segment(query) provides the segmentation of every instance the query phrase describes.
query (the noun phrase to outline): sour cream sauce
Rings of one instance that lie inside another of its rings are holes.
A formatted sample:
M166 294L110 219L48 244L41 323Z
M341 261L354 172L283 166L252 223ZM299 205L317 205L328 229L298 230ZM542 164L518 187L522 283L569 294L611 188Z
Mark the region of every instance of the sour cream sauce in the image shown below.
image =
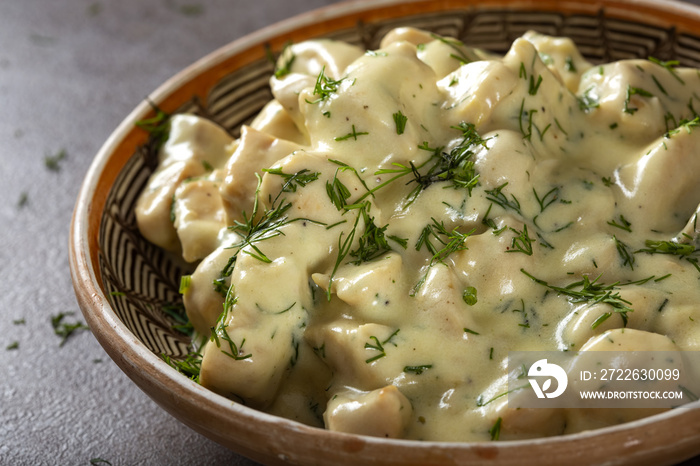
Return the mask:
M497 422L501 440L556 435L620 423L651 414L648 410L509 409L504 391L509 350L595 350L605 333L622 349L700 350L696 212L700 196L697 118L699 72L652 60L629 60L595 66L585 61L571 41L528 32L501 58L413 28L391 30L375 52L328 40L303 42L285 49L270 83L274 98L235 141L210 121L191 115L173 115L158 167L137 205L138 225L146 238L197 265L183 293L189 318L201 335L213 335L205 347L199 383L211 390L264 411L333 430L385 437L449 441L491 440ZM599 285L613 285L623 309L559 294L550 289L582 282L585 277ZM661 254L658 247L671 244L689 246L689 255Z

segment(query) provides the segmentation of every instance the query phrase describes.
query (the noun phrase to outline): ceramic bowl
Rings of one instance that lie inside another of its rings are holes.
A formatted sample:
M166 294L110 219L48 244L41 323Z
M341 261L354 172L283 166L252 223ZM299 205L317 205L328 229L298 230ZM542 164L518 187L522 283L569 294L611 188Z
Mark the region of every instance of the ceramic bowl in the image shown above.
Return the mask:
M169 413L198 432L246 456L264 463L367 465L373 464L418 465L469 464L473 465L540 464L671 464L700 454L700 406L681 409L615 427L552 438L481 443L443 443L380 439L325 431L256 411L206 390L165 364L160 354L176 358L187 353L188 338L172 328L174 321L163 308L179 301L178 286L182 265L143 239L135 228L134 203L153 169L153 162L141 148L148 135L133 123L153 115L151 102L167 112L191 109L196 106L235 135L271 97L267 83L273 67L266 57L266 47L278 52L286 43L327 36L374 49L386 31L404 24L459 38L468 44L504 54L513 40L529 29L573 38L584 55L593 62L652 56L700 68L700 9L687 4L648 0L439 0L407 1L385 0L339 4L285 21L234 42L196 62L159 87L122 122L99 151L87 175L78 198L71 227L70 252L72 276L79 304L94 334L110 356L135 383Z

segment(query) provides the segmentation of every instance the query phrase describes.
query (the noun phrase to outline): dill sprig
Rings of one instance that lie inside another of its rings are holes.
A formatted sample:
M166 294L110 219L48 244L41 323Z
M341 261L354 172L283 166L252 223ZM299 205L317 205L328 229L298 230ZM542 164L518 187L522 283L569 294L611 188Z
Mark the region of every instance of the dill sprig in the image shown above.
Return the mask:
M233 341L227 331L228 324L226 323L229 313L237 302L237 297L235 294L234 286L232 284L229 288L224 304L224 309L219 316L215 325L211 330L210 341L215 343L217 348L221 348L222 341L228 345L229 351L223 350L220 351L235 360L243 360L252 357L252 353L246 353L243 347L245 343L245 337L238 345Z
M540 197L535 189L533 187L533 193L540 207L540 213L544 212L547 207L548 207L557 200L558 201L560 188L558 187L554 187L547 192L544 196Z
M517 230L511 227L508 228L517 235L512 238L511 249L506 250L507 253L520 252L530 256L533 254L532 242L535 241L529 236L528 232L527 225L523 225L523 230Z
M400 135L404 133L406 125L408 119L400 110L392 115L395 124L397 134Z
M299 221L312 221L304 218L289 219L287 212L293 205L280 196L284 193L295 190L297 185L305 185L318 177L308 177L308 170L301 170L287 178L284 185L271 204L270 208L264 208L260 213L259 193L261 188L262 178L257 173L258 184L254 196L253 208L250 217L243 211L242 220L235 220L234 225L228 228L244 237L241 241L231 246L248 254L264 262L272 262L259 248L257 243L285 234L280 230L285 225ZM243 249L249 246L252 251Z
M426 364L424 365L406 366L403 368L403 372L409 373L413 373L417 375L420 375L425 371L433 367L432 364Z
M648 98L653 97L653 94L643 89L637 87L633 87L628 84L626 91L626 95L624 103L623 112L630 114L635 114L638 110L638 108L629 106L632 96L637 95Z
M437 263L444 263L444 260L451 254L457 251L467 249L465 242L469 236L474 233L474 229L467 233L460 233L456 227L452 230L448 231L443 222L439 222L434 218L431 217L432 223L425 226L420 235L415 246L416 251L420 251L424 246L432 255L429 265L431 266ZM437 241L438 246L434 245L431 238Z
M307 98L306 102L310 104L315 104L326 100L333 94L337 92L340 85L345 78L337 80L332 79L325 75L325 65L321 70L317 78L314 88L313 95L318 96L317 100L309 101Z
M228 295L228 286L226 286L226 278L230 276L241 251L263 262L270 263L271 259L259 248L257 244L284 234L281 229L286 225L299 221L317 222L304 218L298 218L290 219L287 214L292 204L281 197L283 193L295 192L298 187L302 187L318 179L318 173L303 169L293 174L286 174L280 169L268 169L268 173L280 176L284 179L284 184L272 202L270 208L260 208L259 195L262 183L261 175L255 174L258 181L254 196L252 211L249 217L246 212L242 212L242 220L235 220L233 225L228 228L242 236L242 240L228 247L235 250L217 278L213 280L213 288L224 297ZM251 250L245 250L246 246Z
M593 91L595 90L595 86L591 86L584 91L583 95L577 97L579 105L579 109L584 112L588 112L593 109L599 107L600 105L599 97Z
M501 429L502 419L503 418L499 417L489 431L490 436L492 441L496 441L499 440L500 434Z
M622 261L622 267L629 266L631 270L634 270L635 258L633 254L629 251L629 247L623 242L618 239L614 234L613 239L615 243L618 253Z
M356 141L358 136L367 135L370 133L363 131L358 132L356 129L354 124L351 125L352 131L342 136L337 137L333 137L335 141L343 141L347 140L352 139Z
M72 316L74 313L70 311L66 312L59 312L58 314L51 316L51 324L55 334L61 338L59 346L63 346L69 337L73 336L78 331L88 329L86 325L78 321L71 323L66 323L64 320L65 317Z
M431 148L427 142L422 143L419 148L433 153L429 159L418 166L410 161L408 166L400 163L392 163L394 168L382 169L375 172L376 175L387 174L395 174L392 178L376 187L371 191L374 192L401 177L412 174L413 178L409 182L417 185L407 196L410 205L424 189L435 183L442 182L450 182L447 187L467 189L470 195L474 187L478 184L479 176L476 172L474 162L472 158L478 145L487 148L487 139L483 139L477 132L474 124L463 122L451 128L461 131L463 140L447 153L442 147ZM423 170L426 166L428 170Z
M378 227L374 222L374 217L370 216L371 203L366 201L349 205L344 202L348 199L343 196L341 207L346 212L353 211L357 212L355 219L349 232L345 237L342 231L338 238L338 251L335 263L330 275L327 290L327 298L330 302L333 281L340 266L346 259L348 255L357 259L349 263L356 265L375 259L392 250L388 240L393 241L403 248L407 247L407 239L392 235L387 236L385 232L388 226ZM356 249L352 249L361 219L365 229L358 239L358 245ZM345 186L336 178L334 184L343 192L349 192ZM334 192L329 191L329 196L334 196Z
M612 221L608 221L607 224L614 227L621 229L628 232L632 232L631 226L632 224L622 215L620 215L619 218L620 219L619 224L617 220L613 219Z
M673 241L664 241L646 240L645 242L646 248L640 249L634 252L643 252L651 254L665 254L676 255L682 257L688 256L694 253L696 250L695 246L691 244L681 243Z
M365 226L365 230L358 240L358 247L354 250L349 252L350 256L358 259L350 263L357 265L373 260L392 250L388 240L392 240L406 250L408 240L394 235L387 236L385 233L389 224L379 227L374 223L374 218L369 215L371 204L366 201L359 210L358 218L361 215Z
M152 103L150 103L155 113L153 117L143 119L135 122L134 125L146 131L149 135L149 145L153 147L156 150L160 149L169 137L170 129L170 115Z
M392 345L397 346L397 344L391 340L399 333L400 329L396 329L389 337L382 341L380 341L377 337L373 335L369 337L374 343L368 342L365 343L364 348L374 350L380 353L365 360L368 364L382 358L386 356L386 352L384 346L389 343L394 344Z
M649 55L648 60L664 68L677 80L682 84L685 84L684 80L679 76L675 68L681 63L676 60L666 61L662 61L654 57L650 56Z
M45 155L44 159L44 163L47 169L57 172L61 169L60 163L66 158L67 154L66 149L62 149L54 155Z
M682 129L685 129L689 134L693 128L700 126L700 117L697 116L691 120L683 119L679 122L675 128L668 130L664 135L665 138L669 138L672 136L680 133ZM675 118L674 121L675 124Z
M450 231L445 226L443 222L439 222L434 218L430 217L433 223L425 226L420 234L415 246L416 251L420 251L424 247L432 255L428 264L427 269L413 288L410 294L413 297L423 285L431 268L437 264L443 264L447 257L453 253L458 251L467 249L466 242L467 238L473 234L477 229L473 229L466 233L460 232L457 227ZM465 301L472 299L472 297L466 296ZM433 244L432 238L438 244ZM473 299L477 297L474 294Z
M440 36L436 34L431 34L431 37L435 40L441 42L451 48L455 52L450 54L450 57L458 61L461 65L468 64L474 60L466 54L463 48L465 43L453 38L447 38Z
M263 172L283 177L284 183L281 192L296 192L297 188L304 187L308 184L318 179L320 172L311 172L306 168L292 174L284 173L281 167L277 168L273 168L263 169Z
M187 316L184 305L181 303L176 304L167 304L162 307L162 311L171 318L174 322L171 326L172 329L189 336L192 336L194 332L194 328ZM190 276L182 276L186 278Z
M645 242L646 248L639 249L634 253L663 254L674 255L679 257L679 259L686 261L693 265L698 272L700 272L700 265L698 257L691 257L694 253L698 252L694 245L685 243L681 243L674 241L659 241L647 240Z
M592 282L586 274L582 279L574 282L564 287L560 287L552 285L541 279L535 277L523 269L519 270L537 283L551 290L568 297L569 301L574 304L581 303L587 303L590 305L601 303L610 305L616 313L620 314L625 327L628 319L627 312L632 312L631 302L621 297L618 290L621 285L619 281L606 285L598 282L602 275L600 273ZM592 324L592 328L595 328L613 314L611 313L604 313ZM631 282L624 285L634 284L642 282Z
M165 354L161 354L161 358L170 366L197 383L199 383L199 376L201 371L202 357L201 353L197 351L193 351L189 353L182 359L173 358Z
M292 66L296 59L296 55L291 51L291 42L287 42L284 46L280 54L280 57L284 57L284 61L280 63L277 61L268 46L266 50L269 59L275 67L274 73L274 77L281 78L291 73Z
M514 211L522 216L521 206L519 200L513 195L509 198L502 192L504 188L509 184L506 182L501 185L491 190L486 190L485 193L487 194L486 199L500 206L505 210L509 209Z

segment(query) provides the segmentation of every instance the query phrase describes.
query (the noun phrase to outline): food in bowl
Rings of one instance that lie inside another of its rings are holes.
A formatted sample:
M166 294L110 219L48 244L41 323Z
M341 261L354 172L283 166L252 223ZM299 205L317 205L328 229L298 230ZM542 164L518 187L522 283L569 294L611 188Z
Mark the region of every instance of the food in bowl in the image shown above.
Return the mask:
M620 423L648 415L654 410L517 409L508 405L507 362L509 351L594 351L613 338L620 350L695 350L697 345L698 299L697 208L700 186L694 181L699 72L652 58L594 65L584 60L571 40L528 32L501 58L451 39L409 27L388 32L379 49L369 52L339 41L317 40L290 45L282 53L270 83L274 98L236 140L211 121L194 115L173 115L167 121L158 165L135 209L140 230L147 239L197 265L193 273L183 277L181 289L188 316L197 332L206 337L198 379L204 387L252 407L315 426L371 436L444 441L472 441L552 436Z

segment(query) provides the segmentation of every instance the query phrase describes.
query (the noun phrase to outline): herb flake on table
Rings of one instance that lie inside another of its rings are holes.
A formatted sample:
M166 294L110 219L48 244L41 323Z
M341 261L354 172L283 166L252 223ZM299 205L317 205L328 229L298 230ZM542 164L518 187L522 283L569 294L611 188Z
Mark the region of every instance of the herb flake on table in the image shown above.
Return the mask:
M112 463L104 459L97 457L90 459L90 464L93 465L105 465L112 466Z
M29 200L28 193L25 191L21 193L17 202L17 207L21 209L27 205Z
M54 330L54 333L62 339L59 346L63 346L67 340L78 331L88 329L88 327L83 323L79 321L69 323L64 321L65 318L74 314L73 312L69 311L67 312L61 312L55 315L51 316L51 324Z
M66 158L67 154L64 148L60 150L60 151L53 155L48 154L44 157L44 161L45 167L51 171L57 172L60 171L61 167L60 163Z
M98 2L93 2L93 3L89 5L86 9L86 13L89 17L93 17L97 16L101 13L102 9L102 5Z
M183 4L178 7L178 11L185 16L194 17L201 16L204 12L204 6L200 4Z

